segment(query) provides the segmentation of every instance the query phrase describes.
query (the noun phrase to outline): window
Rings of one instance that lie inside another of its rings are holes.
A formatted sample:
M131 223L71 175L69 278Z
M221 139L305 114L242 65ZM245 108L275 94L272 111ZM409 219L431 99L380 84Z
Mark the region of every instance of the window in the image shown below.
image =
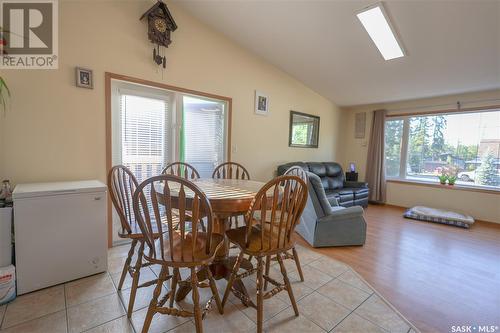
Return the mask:
M182 161L192 164L199 172L202 177L210 177L213 170L217 165L226 161L227 143L227 111L226 102L188 94L118 81L112 81L112 137L113 165L122 164L130 168L140 182L152 176L158 175L167 164L176 161Z
M476 186L500 189L500 110L485 110L481 112L442 114L389 118L385 125L385 154L386 174L387 178L400 178L419 181L438 182L437 176L443 174L457 177L456 184L467 186Z

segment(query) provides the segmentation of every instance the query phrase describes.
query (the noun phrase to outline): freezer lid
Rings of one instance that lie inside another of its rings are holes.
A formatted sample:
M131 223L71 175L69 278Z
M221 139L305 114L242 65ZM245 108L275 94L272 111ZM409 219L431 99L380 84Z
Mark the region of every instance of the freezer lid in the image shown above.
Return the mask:
M14 187L13 196L14 202L16 199L27 198L45 196L71 194L84 193L103 192L107 189L105 184L97 180L85 180L81 181L52 182L42 183L35 183L19 184Z

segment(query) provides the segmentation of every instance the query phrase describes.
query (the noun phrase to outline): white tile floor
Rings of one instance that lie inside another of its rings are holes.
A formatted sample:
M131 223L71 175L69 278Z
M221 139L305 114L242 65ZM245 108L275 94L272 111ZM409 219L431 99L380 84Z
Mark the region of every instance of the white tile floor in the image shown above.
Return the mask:
M266 332L396 332L407 333L411 330L418 331L377 293L355 272L348 266L306 248L298 246L298 251L305 277L305 283L300 281L293 261L287 259L286 263L301 316L295 318L287 293L283 292L264 302L265 317L264 328ZM140 332L152 292L153 287L139 289L132 317L129 321L125 315L130 291L130 277L126 280L122 292L116 289L123 263L128 251L128 246L121 246L110 249L108 272L81 279L21 296L9 304L0 306L0 333L75 333L79 332L126 333ZM252 308L247 308L233 295L224 309L224 315L220 315L214 306L203 322L204 332L256 332L256 311ZM194 332L194 322L190 319L157 314L154 318L149 333L173 332ZM158 273L158 267L144 268L140 280L147 281L155 278ZM250 293L255 296L255 283L253 278L246 278L245 283ZM190 295L176 306L189 309L191 298ZM207 300L210 296L210 289L201 289L202 300ZM221 296L225 289L225 281L220 279L217 283ZM281 276L279 270L273 266L270 274L277 278ZM163 291L168 293L168 283Z

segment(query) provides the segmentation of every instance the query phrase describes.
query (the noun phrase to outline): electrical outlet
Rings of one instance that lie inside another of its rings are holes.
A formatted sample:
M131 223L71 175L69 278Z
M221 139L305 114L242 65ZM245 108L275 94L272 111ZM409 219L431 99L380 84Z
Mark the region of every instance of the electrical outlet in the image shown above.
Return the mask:
M237 153L237 149L238 151L237 146L236 144L233 144L231 148L231 152L233 153Z

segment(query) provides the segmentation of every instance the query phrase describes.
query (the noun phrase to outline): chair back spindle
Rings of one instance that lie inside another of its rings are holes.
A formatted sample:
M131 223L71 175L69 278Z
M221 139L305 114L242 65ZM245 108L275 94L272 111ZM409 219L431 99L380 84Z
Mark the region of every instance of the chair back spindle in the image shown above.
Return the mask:
M246 217L247 221L247 230L245 240L247 248L250 244L250 235L254 229L253 221L260 221L260 250L273 251L285 248L292 244L291 239L296 225L299 221L307 200L308 192L306 183L300 178L296 176L284 175L272 180L265 185L257 194L251 205ZM265 223L261 221L268 221L268 216L270 223Z
M308 182L308 177L307 173L302 167L298 166L292 166L283 174L286 175L296 176L303 180L307 185Z
M136 221L133 206L133 195L138 185L138 183L133 173L126 167L122 165L117 165L110 169L107 179L108 187L112 202L119 217L122 229L121 232L122 235L131 234L133 231L133 225Z
M150 258L174 264L193 262L200 253L209 255L213 249L211 245L213 217L211 206L205 194L193 183L183 178L168 174L150 178L139 185L133 197L135 214L143 232L146 236L146 240L151 250ZM199 227L204 218L207 226L207 232L199 232ZM159 237L158 246L154 246L155 234L164 234L164 237Z
M227 162L223 163L216 167L212 174L212 178L217 179L231 179L250 180L250 175L246 168L242 165L238 163L234 162Z
M181 162L175 162L169 164L162 170L162 174L165 174L178 176L188 180L190 179L193 180L201 178L197 170L191 165L187 163Z

